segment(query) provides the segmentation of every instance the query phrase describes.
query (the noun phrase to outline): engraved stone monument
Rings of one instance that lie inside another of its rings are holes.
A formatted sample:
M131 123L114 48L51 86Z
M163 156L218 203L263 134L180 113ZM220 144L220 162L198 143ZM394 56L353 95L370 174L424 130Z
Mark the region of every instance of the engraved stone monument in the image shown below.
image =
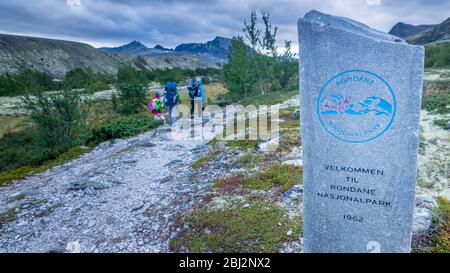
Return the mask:
M304 252L410 252L416 176L416 163L419 140L419 120L421 100L424 53L423 47L410 45L400 38L374 30L361 23L348 19L310 11L298 23L299 30L301 134L303 146L304 208Z

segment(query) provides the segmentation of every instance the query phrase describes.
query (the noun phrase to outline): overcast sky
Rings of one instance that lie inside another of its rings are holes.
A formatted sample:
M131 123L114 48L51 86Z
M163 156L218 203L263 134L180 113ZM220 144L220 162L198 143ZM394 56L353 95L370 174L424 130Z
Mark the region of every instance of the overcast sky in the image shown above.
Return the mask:
M86 42L94 46L117 46L137 39L148 46L159 44L168 47L173 47L181 43L192 42L204 42L218 36L230 37L242 33L243 20L248 17L251 10L255 10L269 12L272 18L272 24L279 27L278 41L280 45L286 40L291 40L296 44L297 36L296 21L311 9L347 17L360 21L374 28L387 32L398 21L414 24L428 24L439 23L450 16L450 0L279 0L147 0L129 0L125 1L107 0L0 0L0 33L5 33L56 38Z

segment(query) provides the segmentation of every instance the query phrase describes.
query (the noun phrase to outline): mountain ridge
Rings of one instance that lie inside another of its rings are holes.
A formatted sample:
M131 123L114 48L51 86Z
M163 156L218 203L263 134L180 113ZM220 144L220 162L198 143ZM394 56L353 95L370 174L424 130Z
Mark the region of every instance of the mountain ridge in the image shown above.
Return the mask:
M195 53L204 55L209 56L220 59L227 59L228 49L231 43L232 39L220 36L216 36L215 38L211 40L204 43L184 43L180 44L173 49L163 47L162 45L157 45L152 48L147 47L142 43L138 41L133 41L127 44L122 45L117 47L102 47L97 49L105 52L114 53L127 53L136 56L145 55L160 54L178 52L191 53Z
M438 24L430 25L413 25L400 22L394 25L389 32L391 34L405 39L409 44L423 45L450 40L450 17Z
M388 33L402 38L405 38L416 34L430 29L436 26L436 24L428 25L413 25L401 22L398 22L398 23L394 25Z
M185 69L208 68L219 68L224 64L226 60L212 55L186 51L177 51L158 45L153 48L149 48L140 42L134 41L114 49L108 48L97 49L88 44L79 42L45 38L24 36L5 34L0 34L0 74L11 73L16 73L24 69L30 69L46 73L57 79L62 79L67 72L76 68L80 68L84 69L90 67L95 71L106 74L114 74L118 72L119 67L125 64L130 64L137 68L154 70L159 69L181 68Z
M430 29L419 33L415 35L410 36L406 38L406 41L413 44L423 45L450 40L450 17L449 17L441 23Z

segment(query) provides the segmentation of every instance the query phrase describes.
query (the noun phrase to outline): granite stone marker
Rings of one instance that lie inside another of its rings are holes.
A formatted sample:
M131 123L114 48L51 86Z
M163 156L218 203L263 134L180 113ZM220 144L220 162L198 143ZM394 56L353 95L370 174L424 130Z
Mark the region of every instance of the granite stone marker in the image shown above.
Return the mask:
M304 209L304 252L410 252L413 213L415 198L416 164L418 146L424 51L423 47L410 45L400 38L374 30L353 20L310 11L298 23L299 31L301 132L303 147Z

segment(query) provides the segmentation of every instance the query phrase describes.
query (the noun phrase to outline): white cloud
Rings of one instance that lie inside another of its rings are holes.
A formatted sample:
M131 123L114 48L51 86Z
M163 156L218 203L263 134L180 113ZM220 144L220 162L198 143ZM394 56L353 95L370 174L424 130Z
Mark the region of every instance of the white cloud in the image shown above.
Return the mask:
M370 6L380 6L382 4L382 0L366 0L366 3Z
M80 7L82 4L81 0L66 0L67 5L71 6L72 7Z

